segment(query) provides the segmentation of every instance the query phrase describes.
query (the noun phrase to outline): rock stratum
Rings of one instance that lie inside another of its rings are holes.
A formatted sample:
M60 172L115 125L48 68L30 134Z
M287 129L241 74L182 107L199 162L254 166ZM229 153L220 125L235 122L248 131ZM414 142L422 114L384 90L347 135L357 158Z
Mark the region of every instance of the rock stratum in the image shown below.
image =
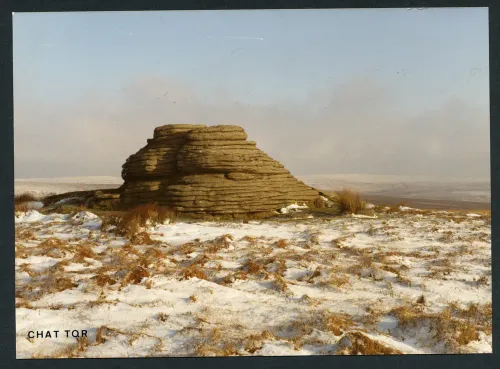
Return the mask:
M122 168L123 186L121 190L121 202L128 206L154 202L162 206L170 207L180 212L208 214L238 214L271 212L296 202L311 203L320 196L318 192L297 179L281 164L256 147L256 143L248 140L245 130L239 126L225 125L215 126L172 124L155 128L153 138L147 140L147 145L128 158Z

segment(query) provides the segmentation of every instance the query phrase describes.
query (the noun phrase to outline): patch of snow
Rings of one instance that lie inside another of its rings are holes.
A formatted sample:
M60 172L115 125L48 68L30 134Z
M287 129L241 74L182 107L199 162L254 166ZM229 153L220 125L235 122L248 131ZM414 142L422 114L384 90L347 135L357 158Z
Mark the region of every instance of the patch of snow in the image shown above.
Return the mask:
M56 206L62 205L76 201L80 201L84 199L80 197L68 197L70 198L65 198L58 201L53 204Z
M35 210L30 210L30 211L16 215L15 220L16 223L32 223L39 222L46 217L42 214Z
M27 208L29 210L39 210L39 209L43 208L44 205L43 202L39 201L28 201L30 202L25 202L24 204Z
M291 204L285 207L280 209L280 213L283 214L287 214L291 211L299 212L302 209L307 209L308 207L308 206L304 204L300 205L296 203L295 204Z
M81 225L82 227L90 229L99 229L102 223L102 221L99 216L87 211L83 211L77 213L71 217L72 222L75 224Z
M370 216L362 214L351 214L351 217L354 218L365 218L372 219L376 219L379 217L375 214L374 216Z

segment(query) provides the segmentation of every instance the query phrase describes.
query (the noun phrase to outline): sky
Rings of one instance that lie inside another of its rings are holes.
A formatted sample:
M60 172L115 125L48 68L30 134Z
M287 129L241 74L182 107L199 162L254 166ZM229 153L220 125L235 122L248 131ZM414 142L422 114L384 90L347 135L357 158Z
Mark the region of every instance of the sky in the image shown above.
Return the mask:
M241 125L258 147L283 164L296 175L360 173L443 177L490 177L488 8L436 8L429 9L292 10L30 13L13 13L15 178L119 175L126 158L144 146L156 126L179 123Z

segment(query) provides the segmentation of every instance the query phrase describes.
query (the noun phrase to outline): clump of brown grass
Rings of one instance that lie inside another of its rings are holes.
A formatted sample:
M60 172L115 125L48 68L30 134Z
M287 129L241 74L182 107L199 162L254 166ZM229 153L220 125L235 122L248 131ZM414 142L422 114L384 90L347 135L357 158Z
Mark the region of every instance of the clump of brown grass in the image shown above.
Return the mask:
M423 324L427 323L434 331L434 338L445 343L450 348L465 345L479 338L479 330L491 334L491 305L470 304L466 309L461 309L455 304L449 304L451 305L439 313L432 314L423 312L421 305L401 306L390 311L398 320L400 326L404 328L411 327L415 327L419 324Z
M340 212L340 213L345 214L355 213L359 210L363 210L363 204L358 193L347 188L345 188L335 192L332 200Z
M328 311L322 311L318 317L319 327L323 330L331 332L335 335L338 336L351 329L356 325L351 318L346 314L334 314Z
M288 241L284 239L279 239L281 240L276 241L274 244L275 247L282 248L286 248L287 244L288 246Z
M261 264L257 263L251 259L248 259L246 263L243 265L243 269L249 274L254 274L259 273L263 271L263 267Z
M344 247L344 245L343 243L350 237L348 236L342 236L344 237L339 237L331 241L332 246L335 246L336 248L340 248L340 249Z
M157 319L162 322L164 322L168 319L169 315L165 313L161 312L157 314Z
M238 271L234 273L234 279L239 280L246 280L247 278L247 273L244 271Z
M147 232L141 232L136 234L135 235L134 233L130 239L131 244L146 245L151 245L156 243L156 241L153 241L150 236Z
M99 275L98 275L92 278L96 284L97 285L101 287L105 286L106 285L112 285L116 283L116 280L107 275L103 274Z
M62 276L57 276L53 274L44 277L39 280L38 283L36 282L29 286L31 290L39 286L39 289L36 294L38 297L42 296L47 293L51 293L60 292L77 287L78 285L71 280L70 278Z
M366 254L362 254L362 255L359 262L360 266L364 268L368 268L372 267L373 263L373 257L370 255Z
M119 216L102 216L101 219L102 219L101 228L104 231L108 230L108 228L115 227L117 228L119 226L121 219L121 217Z
M16 240L35 240L36 238L35 234L31 230L27 229L23 230L17 230L16 228Z
M145 278L150 277L150 272L146 269L140 266L138 266L128 272L123 281L122 284L123 285L131 283L134 284L140 284L144 277Z
M39 249L45 249L45 250L54 248L58 248L67 246L67 242L63 240L55 238L48 238L41 242L38 246Z
M322 273L322 269L318 266L311 274L307 280L307 282L312 283L313 281L316 277L320 277Z
M438 240L444 243L451 243L453 240L453 232L451 231L444 231L441 236Z
M230 234L225 234L208 241L202 243L204 250L205 250L209 253L215 253L222 249L227 247L229 246L231 241L233 241L234 237Z
M139 265L144 266L142 267L147 267L152 264L159 262L166 258L167 256L165 252L161 250L153 248L151 248L147 250L141 255L140 256L138 260Z
M93 259L97 258L97 255L92 250L90 245L86 244L80 244L75 246L75 254L72 260L73 262L77 263L81 263L85 262L85 258Z
M249 243L251 246L255 246L257 243L257 238L255 237L249 236L245 236L241 238L241 241L245 241Z
M16 309L19 308L34 309L36 308L27 301L17 301L15 305Z
M261 349L265 340L273 340L276 338L274 334L268 330L264 330L259 334L251 335L247 337L244 343L244 350L252 354Z
M321 233L317 232L309 235L309 239L308 241L310 245L319 245L320 241L320 239Z
M290 341L297 350L306 340L305 336L310 335L313 329L334 334L335 336L339 336L357 326L347 314L334 314L328 311L320 311L318 312L312 312L304 314L285 324L285 326L279 328L277 332L281 338Z
M487 275L483 275L477 279L476 282L478 286L485 285L485 286L489 285L489 279Z
M24 203L20 204L15 204L15 213L24 213L28 212L29 209L28 206Z
M141 226L145 225L141 223L141 218L137 215L130 212L123 216L118 224L117 229L117 233L123 236L129 237L129 238L139 232Z
M199 247L202 245L197 241L191 241L193 242L188 242L181 245L175 249L172 249L171 251L172 253L189 254L193 252Z
M95 343L98 344L103 344L107 339L105 338L107 331L108 330L106 326L101 326L96 330L96 334Z
M275 290L282 292L288 292L289 290L286 282L283 277L276 273L274 273L274 278L273 285Z
M336 354L341 355L398 355L403 354L401 351L385 345L377 341L372 339L360 332L354 331L356 332L349 332L342 337L338 344L339 344Z
M169 218L172 222L176 216L176 212L171 209L163 207L160 207L156 204L143 204L131 209L125 214L121 218L118 222L117 227L119 234L129 237L131 237L139 232L140 228L145 226L149 222L152 224L164 223Z
M80 352L84 352L86 349L90 344L88 337L84 336L82 337L78 337L77 340L77 351Z
M422 293L422 295L420 295L418 299L417 298L416 303L425 305L426 301L425 297Z
M346 275L339 275L333 274L328 277L328 278L326 282L328 285L332 285L336 287L336 288L340 288L348 284L349 284L350 280L348 276Z
M208 278L204 272L197 266L196 265L192 265L183 270L182 275L182 279L186 280L195 277L199 279L209 280L208 279Z
M35 195L32 193L26 192L14 196L14 204L16 205L20 205L27 202L38 201L39 201L39 198Z
M327 205L322 197L318 197L314 200L313 205L314 207L319 209L328 207L327 206Z
M139 251L131 244L126 244L119 249L119 253L121 256L138 255L139 255Z
M223 357L239 355L239 353L232 343L225 341L217 345L213 345L213 342L208 342L208 340L202 343L198 344L193 355L198 356L214 356L218 357L222 356Z

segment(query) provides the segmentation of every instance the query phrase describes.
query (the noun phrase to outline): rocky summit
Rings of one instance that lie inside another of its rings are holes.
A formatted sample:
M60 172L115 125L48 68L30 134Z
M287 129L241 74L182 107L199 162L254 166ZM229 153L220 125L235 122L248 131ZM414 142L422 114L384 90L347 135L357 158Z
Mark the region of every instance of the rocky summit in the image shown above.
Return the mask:
M174 124L157 127L154 131L154 137L147 140L147 145L128 158L122 168L122 176L124 180L121 196L122 203L127 206L152 202L175 209L179 212L209 214L250 214L273 212L292 203L312 203L320 196L318 192L297 179L281 164L256 147L256 142L248 141L246 132L240 126L224 125L214 126Z

